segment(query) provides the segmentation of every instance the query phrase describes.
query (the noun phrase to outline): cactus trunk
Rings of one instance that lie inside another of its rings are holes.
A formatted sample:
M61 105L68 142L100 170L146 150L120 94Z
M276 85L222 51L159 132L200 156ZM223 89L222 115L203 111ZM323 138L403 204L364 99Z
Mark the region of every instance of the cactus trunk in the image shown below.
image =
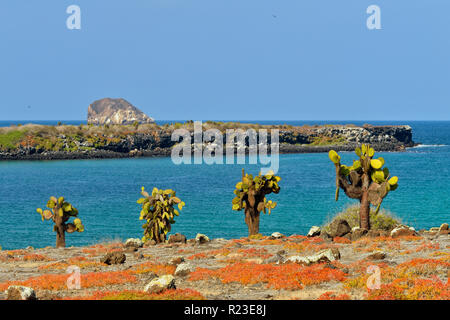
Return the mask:
M260 214L255 208L249 207L245 209L245 221L248 227L249 235L249 236L258 234L259 232L259 224Z
M57 216L56 218L55 216L55 221L56 241L56 248L65 248L66 244L65 243L65 230L63 221L61 217Z
M155 240L156 243L163 243L165 241L165 237L164 234L160 234L158 228L158 231L156 230L153 231L153 235L152 239Z
M360 227L365 229L370 230L370 203L368 197L368 191L364 191L362 195L360 202L360 213L359 211L360 217Z

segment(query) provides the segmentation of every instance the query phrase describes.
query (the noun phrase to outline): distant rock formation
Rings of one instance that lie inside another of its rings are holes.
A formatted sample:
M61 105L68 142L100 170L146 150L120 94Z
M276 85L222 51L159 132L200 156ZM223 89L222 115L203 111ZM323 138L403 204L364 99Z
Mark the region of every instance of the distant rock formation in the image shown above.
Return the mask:
M154 119L148 116L124 99L120 98L118 99L104 98L96 101L91 104L88 109L88 118L87 120L89 124L101 125L108 124L118 124L125 125L132 124L136 122L141 123L154 123Z

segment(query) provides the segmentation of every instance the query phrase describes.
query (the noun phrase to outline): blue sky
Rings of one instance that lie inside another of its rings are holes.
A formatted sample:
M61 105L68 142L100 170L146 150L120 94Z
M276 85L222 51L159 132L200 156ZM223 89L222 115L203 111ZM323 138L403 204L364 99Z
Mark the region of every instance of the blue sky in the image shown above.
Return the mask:
M0 120L80 120L86 118L87 108L92 101L105 97L123 97L155 119L293 120L450 120L450 1L446 0L370 0L277 0L69 0L28 1L24 0L2 0L0 4ZM66 29L66 8L73 3L81 7L81 30ZM367 7L373 3L381 8L381 30L370 30L366 27Z

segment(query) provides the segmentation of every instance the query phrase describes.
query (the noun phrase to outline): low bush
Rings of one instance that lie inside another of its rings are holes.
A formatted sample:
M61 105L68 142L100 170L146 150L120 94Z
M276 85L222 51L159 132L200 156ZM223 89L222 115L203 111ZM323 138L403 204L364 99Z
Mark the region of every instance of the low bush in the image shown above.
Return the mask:
M373 208L370 212L370 217L371 229L376 230L380 230L389 231L401 224L402 224L401 220L388 211L383 209L377 214ZM346 220L349 224L351 228L355 227L359 227L359 205L351 205L343 211L339 213L330 220L323 228L325 231L329 232L329 227L331 223L337 219L342 219Z

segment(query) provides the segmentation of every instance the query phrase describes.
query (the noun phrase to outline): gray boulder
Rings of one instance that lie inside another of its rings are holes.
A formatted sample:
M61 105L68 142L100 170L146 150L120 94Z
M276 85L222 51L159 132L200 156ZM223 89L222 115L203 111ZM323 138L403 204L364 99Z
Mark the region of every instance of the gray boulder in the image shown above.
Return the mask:
M152 280L145 286L144 291L150 293L160 293L168 289L176 289L175 280L173 276L171 275L164 275L159 277Z
M7 300L36 300L36 295L34 289L28 287L20 286L9 286L7 290L6 289Z
M351 232L351 228L346 220L342 219L336 219L331 223L329 227L330 229L330 236L334 238L335 237L342 237L347 234Z

